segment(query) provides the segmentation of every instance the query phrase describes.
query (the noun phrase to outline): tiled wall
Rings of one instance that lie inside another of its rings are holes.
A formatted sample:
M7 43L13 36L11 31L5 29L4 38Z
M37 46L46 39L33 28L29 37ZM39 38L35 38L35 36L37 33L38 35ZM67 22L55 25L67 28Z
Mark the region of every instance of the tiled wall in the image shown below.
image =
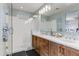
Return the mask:
M0 4L0 55L5 55L5 43L3 41L3 36L2 38L3 34L3 29L5 22L5 8L6 4Z

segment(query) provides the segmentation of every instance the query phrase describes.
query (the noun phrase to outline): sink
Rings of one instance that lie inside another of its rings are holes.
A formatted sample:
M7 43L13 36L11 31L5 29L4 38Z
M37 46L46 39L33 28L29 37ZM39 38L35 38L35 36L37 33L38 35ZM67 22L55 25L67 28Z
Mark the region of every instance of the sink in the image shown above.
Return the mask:
M62 40L69 43L74 43L76 41L68 40Z
M79 41L75 40L66 39L62 39L62 41L70 43L79 43Z
M64 42L73 43L79 43L79 40L70 39L68 38L60 37L56 37L56 35L53 35L49 33L43 33L42 31L42 34L50 36L53 36L59 39L56 40L60 40Z

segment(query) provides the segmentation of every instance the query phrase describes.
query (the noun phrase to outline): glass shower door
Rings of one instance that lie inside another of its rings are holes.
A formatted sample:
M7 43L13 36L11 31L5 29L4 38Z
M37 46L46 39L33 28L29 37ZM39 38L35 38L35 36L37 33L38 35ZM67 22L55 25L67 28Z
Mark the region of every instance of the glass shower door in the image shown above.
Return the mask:
M0 56L2 56L11 55L12 53L12 41L11 36L12 38L12 34L11 31L12 33L11 28L12 28L11 23L11 4L6 3L8 4L4 3L0 3Z

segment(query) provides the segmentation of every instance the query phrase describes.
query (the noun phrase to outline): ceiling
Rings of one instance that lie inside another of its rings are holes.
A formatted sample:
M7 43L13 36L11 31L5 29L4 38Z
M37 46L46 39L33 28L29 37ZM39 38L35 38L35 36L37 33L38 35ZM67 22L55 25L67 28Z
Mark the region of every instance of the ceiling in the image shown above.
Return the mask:
M39 9L43 4L44 3L13 3L13 9L21 10L24 11L28 12L33 13Z
M48 12L43 15L45 15L49 16L56 13L64 10L67 9L73 5L75 4L69 3L52 3L51 6L51 11Z
M37 11L45 5L45 3L13 3L13 8L18 10L27 11L25 12L36 13L34 12L39 13L35 11ZM44 14L45 15L49 16L53 14L61 11L68 8L70 6L75 5L72 3L50 3L51 5L51 11Z

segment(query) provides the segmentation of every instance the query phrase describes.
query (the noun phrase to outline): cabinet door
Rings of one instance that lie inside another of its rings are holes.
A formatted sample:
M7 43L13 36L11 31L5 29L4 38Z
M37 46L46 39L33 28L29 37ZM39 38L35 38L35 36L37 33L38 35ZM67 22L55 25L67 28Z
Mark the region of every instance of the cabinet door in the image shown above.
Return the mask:
M32 44L33 48L34 48L38 47L36 46L37 42L37 37L33 35L32 36Z
M66 56L79 56L79 51L68 47L65 47L66 52L65 53Z
M45 39L41 38L40 41L40 55L47 56L49 55L49 41Z
M34 49L34 36L32 34L32 46Z
M71 49L70 49L66 47L65 46L66 53L65 51L65 56L71 56Z
M38 36L37 39L36 50L39 54L40 52L40 38Z
M59 48L59 44L52 42L50 42L49 47L50 48L49 53L50 56L57 56L58 54L59 49L58 51Z

